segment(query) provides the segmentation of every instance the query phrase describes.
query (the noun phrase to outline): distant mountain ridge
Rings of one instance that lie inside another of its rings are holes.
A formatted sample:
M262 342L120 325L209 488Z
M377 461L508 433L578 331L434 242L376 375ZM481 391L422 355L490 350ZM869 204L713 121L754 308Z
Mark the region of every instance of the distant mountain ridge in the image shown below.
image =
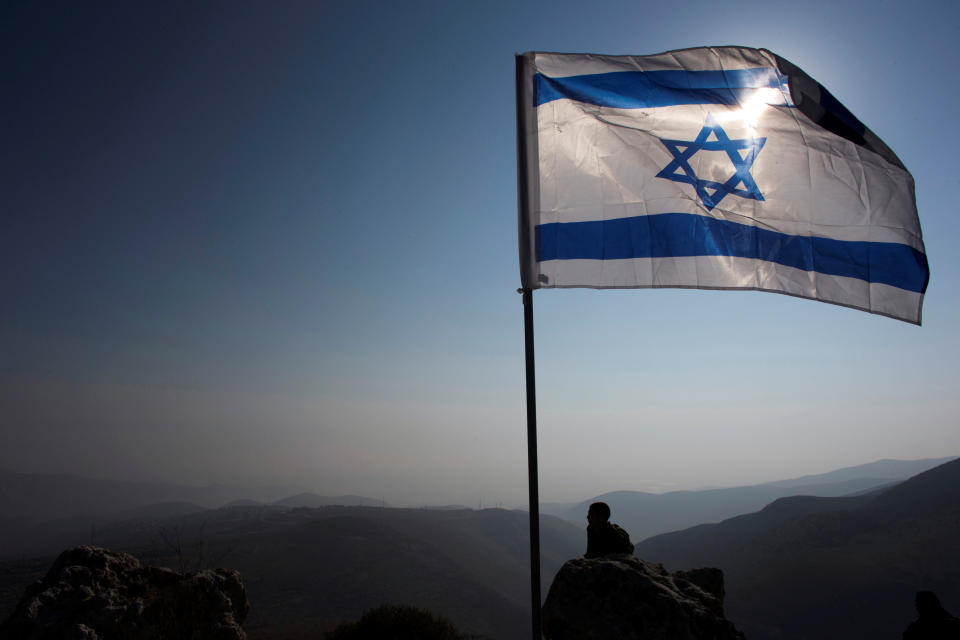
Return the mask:
M59 474L27 474L0 469L0 514L9 518L33 520L114 513L165 502L184 502L193 503L205 508L216 508L238 499L252 499L261 502L270 502L303 492L305 488L293 485L284 485L255 488L236 488L219 485L199 486L160 483L132 482Z
M357 495L337 496L322 496L295 486L276 486L260 488L234 488L215 485L204 487L156 483L136 483L58 474L23 474L0 470L0 560L56 552L67 546L94 543L102 532L126 521L136 521L145 526L154 521L192 516L219 507L240 508L276 506L281 509L341 505L386 506L384 502Z
M908 478L957 458L957 456L939 458L912 460L884 459L860 465L847 467L820 474L808 475L796 478L772 482L763 484L778 486L796 487L827 484L865 478L893 480Z
M239 488L219 485L199 486L175 484L120 481L60 474L25 474L0 469L0 514L6 518L36 521L47 519L84 516L124 516L139 509L156 509L155 505L192 504L198 509L210 509L245 501L260 504L278 504L291 507L302 506L352 505L385 506L383 501L357 495L322 496L295 485Z
M660 494L632 491L618 491L602 494L571 507L561 504L552 509L548 505L543 511L578 524L584 522L590 502L606 501L612 509L612 520L627 529L634 541L704 523L717 522L738 515L756 511L777 499L797 494L834 497L868 493L873 490L905 479L951 460L955 457L915 460L883 460L815 475L748 486L696 491L677 491Z
M914 615L913 596L918 589L936 590L949 611L960 609L960 458L926 471L885 490L861 496L832 498L797 496L779 499L757 512L654 537L636 545L636 554L648 560L662 563L672 570L707 565L722 567L727 576L728 615L740 625L751 640L789 640L814 637L825 640L837 640L856 637L897 638Z
M310 492L302 492L273 502L272 504L279 506L294 507L304 507L313 508L325 506L375 506L384 507L388 506L385 502L357 495L331 496L323 496Z

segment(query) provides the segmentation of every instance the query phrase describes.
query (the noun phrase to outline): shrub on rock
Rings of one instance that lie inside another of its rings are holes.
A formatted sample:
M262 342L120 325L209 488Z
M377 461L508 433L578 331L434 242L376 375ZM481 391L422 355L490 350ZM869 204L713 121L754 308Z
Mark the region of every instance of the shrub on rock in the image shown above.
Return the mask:
M326 634L325 640L468 640L470 636L462 634L446 618L435 616L427 611L415 607L383 605L366 613L357 621L345 623Z

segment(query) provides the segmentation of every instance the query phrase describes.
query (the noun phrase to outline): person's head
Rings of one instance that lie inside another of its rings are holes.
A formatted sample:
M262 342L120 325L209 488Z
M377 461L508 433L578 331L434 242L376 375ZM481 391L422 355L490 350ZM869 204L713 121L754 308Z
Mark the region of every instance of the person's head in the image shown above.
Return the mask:
M588 521L591 526L599 526L605 524L609 520L611 512L609 506L603 502L595 502L590 505L587 516Z
M918 591L915 598L915 602L918 613L921 617L936 616L942 615L943 608L936 594L931 591Z

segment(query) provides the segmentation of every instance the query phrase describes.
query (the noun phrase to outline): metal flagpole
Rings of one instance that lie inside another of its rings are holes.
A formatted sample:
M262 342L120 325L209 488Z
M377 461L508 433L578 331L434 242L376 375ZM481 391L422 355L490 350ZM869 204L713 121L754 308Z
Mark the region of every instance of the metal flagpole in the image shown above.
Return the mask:
M532 290L522 289L524 313L527 416L528 464L531 583L532 632L534 640L541 640L541 605L538 485L536 415L536 400L534 346L533 311Z
M522 289L518 290L522 295L524 310L526 384L528 459L529 515L532 633L533 640L542 640L541 607L540 562L538 475L537 464L536 400L532 284L528 258L533 245L529 224L530 202L530 188L527 161L527 155L533 151L528 148L527 133L532 123L527 122L528 113L524 107L532 98L529 78L524 55L516 55L516 85L519 233Z

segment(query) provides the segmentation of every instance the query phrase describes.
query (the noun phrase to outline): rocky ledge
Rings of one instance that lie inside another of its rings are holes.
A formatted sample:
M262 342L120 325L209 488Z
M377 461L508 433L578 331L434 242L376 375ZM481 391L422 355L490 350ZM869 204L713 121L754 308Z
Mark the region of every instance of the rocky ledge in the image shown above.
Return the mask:
M543 608L544 635L549 640L743 640L744 636L724 617L723 608L724 590L722 570L705 568L669 574L661 565L647 562L631 555L613 555L602 558L570 560L560 569L551 586Z
M184 574L165 568L143 566L133 556L96 547L82 546L65 551L60 555L42 580L28 587L10 618L0 626L0 638L14 640L241 640L246 638L241 626L249 610L249 605L239 572L225 569L208 570Z

